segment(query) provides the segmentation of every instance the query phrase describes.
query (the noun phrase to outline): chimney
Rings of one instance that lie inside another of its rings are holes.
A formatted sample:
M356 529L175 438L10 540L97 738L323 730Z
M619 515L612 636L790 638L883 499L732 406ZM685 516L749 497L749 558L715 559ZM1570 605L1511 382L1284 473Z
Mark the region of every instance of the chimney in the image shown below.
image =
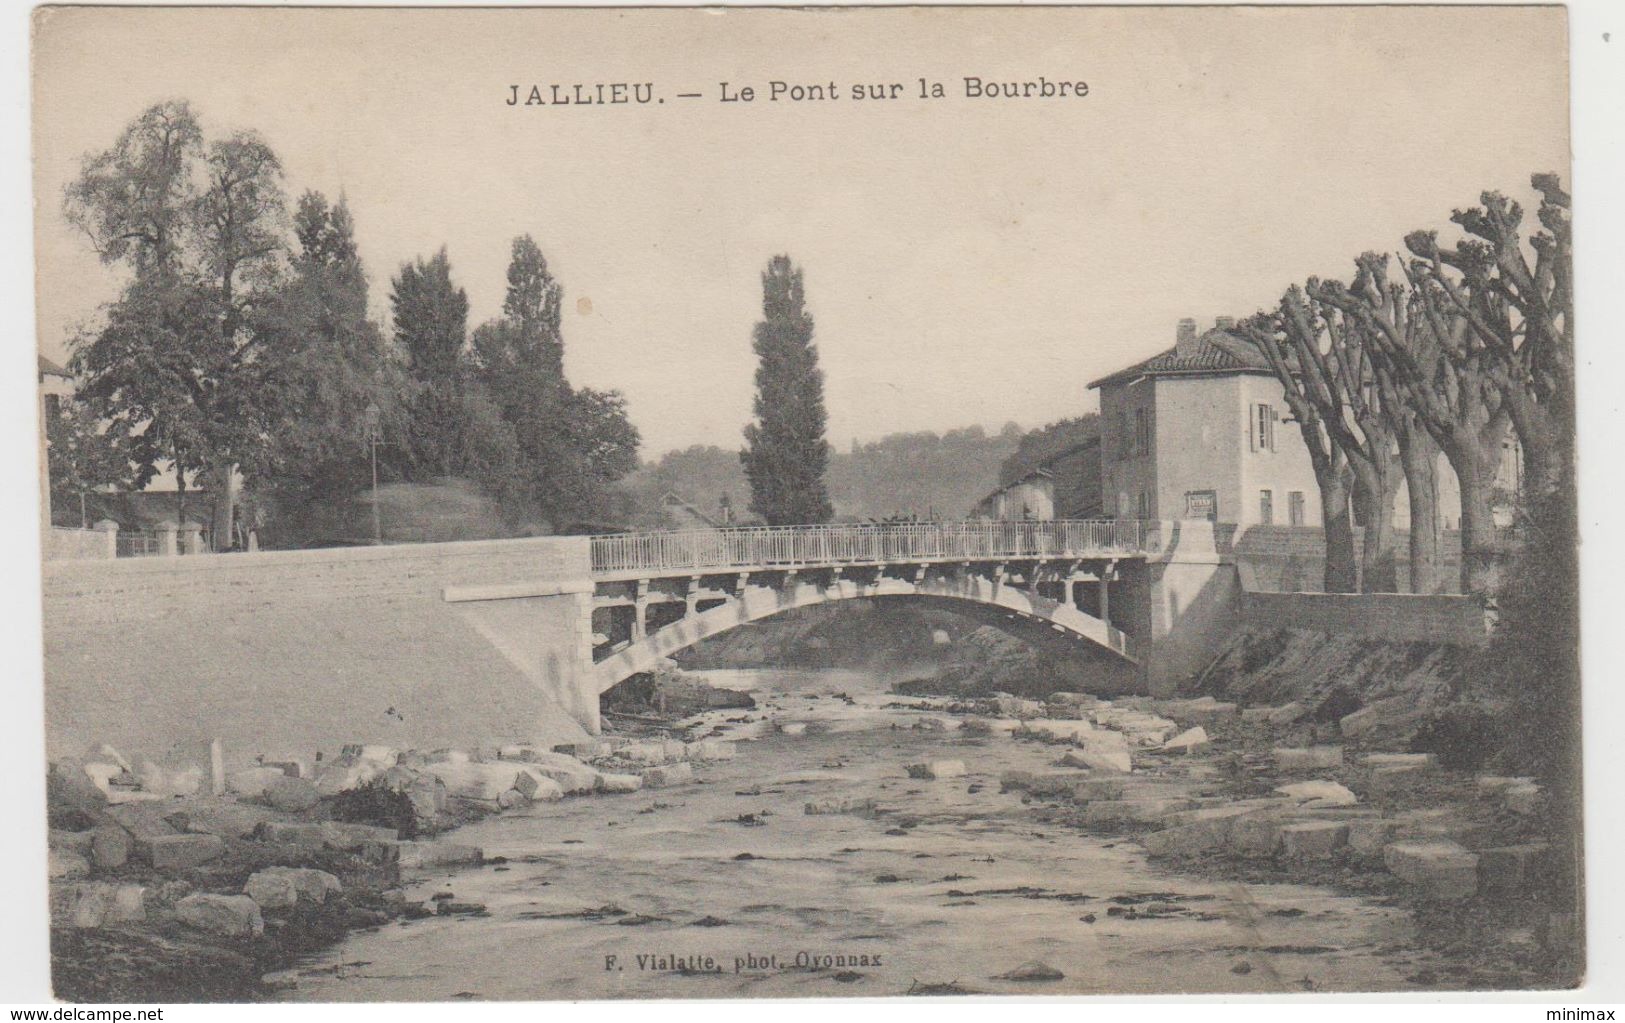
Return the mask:
M1228 331L1233 329L1235 325L1235 318L1231 316L1220 316L1216 318L1215 325L1216 329L1224 331Z
M1180 357L1188 357L1194 355L1196 346L1197 332L1195 319L1186 318L1179 321L1176 336L1176 355Z

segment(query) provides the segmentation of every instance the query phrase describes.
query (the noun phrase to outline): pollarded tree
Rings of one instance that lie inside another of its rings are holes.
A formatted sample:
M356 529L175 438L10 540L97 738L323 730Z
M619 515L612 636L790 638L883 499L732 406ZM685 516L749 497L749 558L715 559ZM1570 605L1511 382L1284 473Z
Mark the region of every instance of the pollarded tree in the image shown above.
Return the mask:
M1320 400L1319 392L1329 385L1318 373L1314 359L1299 353L1300 346L1318 347L1321 330L1300 289L1293 285L1274 312L1261 312L1237 325L1235 330L1263 353L1283 386L1285 399L1302 435L1320 491L1325 548L1323 585L1326 592L1355 592L1359 587L1351 511L1354 472L1346 443L1347 431L1337 427L1332 418L1338 414L1333 402Z
M755 421L745 427L746 446L740 455L752 492L751 508L770 525L828 522L833 513L824 479L829 453L825 435L827 417L823 397L823 375L818 365L813 319L805 309L803 275L787 255L774 256L763 275L763 320L756 325L753 343L759 362L756 374Z
M1528 467L1527 484L1536 496L1549 495L1573 476L1574 374L1571 201L1555 174L1535 174L1530 183L1542 196L1537 216L1542 228L1523 242L1521 205L1494 191L1481 194L1480 206L1454 212L1451 219L1467 233L1454 247L1440 245L1436 232L1413 232L1405 241L1414 258L1408 269L1431 318L1458 317L1467 329L1446 332L1445 357L1469 371L1486 375L1501 391L1504 408L1519 436Z

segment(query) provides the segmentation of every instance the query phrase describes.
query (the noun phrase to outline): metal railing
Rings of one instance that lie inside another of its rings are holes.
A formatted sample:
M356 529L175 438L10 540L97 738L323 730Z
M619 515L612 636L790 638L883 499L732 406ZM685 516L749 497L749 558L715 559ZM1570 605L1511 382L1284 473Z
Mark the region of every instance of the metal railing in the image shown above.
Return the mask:
M940 560L1129 555L1159 550L1161 541L1158 524L1129 520L1055 520L758 527L687 531L664 531L593 536L590 545L594 573L771 567L826 566Z

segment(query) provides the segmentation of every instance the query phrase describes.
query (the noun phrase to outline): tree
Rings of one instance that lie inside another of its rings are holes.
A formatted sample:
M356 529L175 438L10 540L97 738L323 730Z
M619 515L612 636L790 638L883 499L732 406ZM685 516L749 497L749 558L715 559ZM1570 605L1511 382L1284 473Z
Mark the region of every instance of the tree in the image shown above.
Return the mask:
M443 246L433 257L403 264L392 284L391 302L396 343L406 357L406 370L416 386L410 400L408 462L415 475L432 477L456 474L461 460L462 378L468 307L467 293L452 283L447 252Z
M85 232L105 264L126 266L131 277L101 327L74 339L74 367L83 379L80 391L98 415L113 424L109 435L129 442L139 486L158 473L158 461L171 461L179 490L179 516L185 519L187 486L199 475L211 476L216 494L216 542L228 541L237 464L258 460L267 434L258 378L260 336L252 329L253 313L274 289L284 225L280 164L271 149L253 133L241 132L207 145L191 107L179 100L151 106L127 126L110 149L86 159L79 177L64 190L64 213Z
M753 345L759 361L756 377L755 421L745 427L746 446L740 455L752 492L751 508L770 525L828 522L834 512L824 483L829 451L825 436L827 415L823 400L823 380L813 339L814 321L804 307L803 274L786 255L774 256L763 275L763 320L755 327Z
M1262 312L1237 325L1236 332L1253 343L1264 354L1283 387L1286 400L1305 443L1320 492L1326 549L1323 582L1326 592L1354 592L1359 585L1350 508L1353 473L1345 433L1334 420L1337 406L1323 395L1327 382L1319 373L1314 357L1303 353L1303 347L1319 351L1321 328L1306 304L1302 291L1294 285L1286 294L1275 312Z
M369 404L379 407L384 437L404 437L406 424L399 396L406 387L400 370L390 359L379 326L368 317L368 281L355 244L353 219L343 198L331 206L322 194L309 190L301 196L293 222L298 245L287 280L257 317L256 330L275 338L266 345L267 359L260 376L265 400L275 403L278 415L268 434L269 451L259 474L249 482L265 493L287 520L280 530L286 540L300 540L303 512L317 503L349 496L365 484L369 476L365 414Z
M1322 292L1357 318L1382 379L1399 397L1407 412L1422 424L1444 453L1457 477L1461 506L1462 584L1465 592L1485 594L1498 590L1501 555L1493 512L1494 484L1509 423L1494 352L1468 341L1468 320L1437 292L1440 286L1420 266L1406 266L1407 282L1402 285L1387 278L1385 257L1368 253L1359 259L1360 271L1351 292L1329 287Z
M1454 247L1440 246L1436 231L1417 231L1406 237L1406 245L1414 257L1409 268L1420 298L1433 318L1458 317L1467 329L1445 332L1447 358L1459 365L1471 364L1496 386L1525 452L1528 484L1536 496L1552 494L1571 473L1573 453L1574 379L1571 201L1555 174L1534 174L1530 184L1542 197L1537 216L1543 228L1527 240L1535 258L1532 265L1521 238L1522 206L1495 191L1481 193L1479 206L1453 212L1451 219L1467 233Z
M104 433L98 418L87 404L69 397L62 399L45 421L48 450L48 468L53 516L55 524L74 524L87 529L91 524L87 503L88 495L106 488L125 488L131 484L131 465L127 446Z

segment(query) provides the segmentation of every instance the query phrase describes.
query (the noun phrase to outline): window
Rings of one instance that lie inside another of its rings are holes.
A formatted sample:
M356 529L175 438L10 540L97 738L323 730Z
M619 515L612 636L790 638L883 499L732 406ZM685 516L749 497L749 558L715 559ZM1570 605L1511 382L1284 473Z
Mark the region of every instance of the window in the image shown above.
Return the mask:
M1116 448L1119 457L1125 459L1134 455L1132 437L1129 430L1127 411L1119 410L1117 417L1117 425Z
M1152 427L1150 409L1142 408L1135 411L1135 437L1136 453L1142 456L1146 456L1152 454Z
M1137 518L1141 520L1149 520L1151 516L1149 491L1142 490L1138 495L1137 512Z
M1305 494L1300 491L1291 491L1289 495L1289 521L1292 526L1305 526Z
M1273 494L1271 490L1265 489L1260 491L1260 524L1269 525L1273 524Z
M1274 426L1278 418L1272 405L1260 403L1253 406L1250 428L1251 449L1255 451L1275 451Z

